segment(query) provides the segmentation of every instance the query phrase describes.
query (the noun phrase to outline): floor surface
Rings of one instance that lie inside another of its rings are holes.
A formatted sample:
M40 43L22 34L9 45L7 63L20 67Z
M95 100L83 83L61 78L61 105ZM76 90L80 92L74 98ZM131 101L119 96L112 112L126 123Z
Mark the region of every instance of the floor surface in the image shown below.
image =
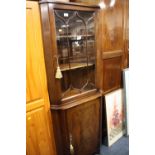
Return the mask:
M123 137L120 139L110 147L108 147L104 145L102 145L101 150L101 154L99 155L129 155L129 137Z

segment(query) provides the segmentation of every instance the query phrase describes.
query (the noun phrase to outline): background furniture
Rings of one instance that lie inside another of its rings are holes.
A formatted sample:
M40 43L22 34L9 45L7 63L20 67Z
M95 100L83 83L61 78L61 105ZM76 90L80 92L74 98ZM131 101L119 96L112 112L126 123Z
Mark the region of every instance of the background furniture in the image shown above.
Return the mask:
M56 155L54 138L53 135L53 126L51 118L50 109L46 80L45 66L44 61L43 50L41 30L40 19L39 7L38 2L27 1L26 4L26 154L29 155Z
M101 73L100 80L101 78L101 88L103 96L103 113L102 132L103 140L107 135L106 136L107 131L106 122L105 107L104 98L107 93L111 92L123 87L122 72L122 70L128 67L129 65L129 34L128 36L129 30L129 1L127 0L101 0L100 19L99 24L100 22L100 30L102 35L100 39L100 45L99 43L101 54L101 65L100 69Z

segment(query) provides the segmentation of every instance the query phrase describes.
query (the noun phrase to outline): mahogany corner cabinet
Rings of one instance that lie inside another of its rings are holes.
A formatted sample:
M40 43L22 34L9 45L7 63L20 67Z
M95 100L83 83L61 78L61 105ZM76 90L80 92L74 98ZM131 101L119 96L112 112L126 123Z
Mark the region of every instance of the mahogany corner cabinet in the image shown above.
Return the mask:
M101 138L101 111L102 107L100 87L99 71L100 63L98 58L100 57L100 50L97 45L98 44L99 26L97 23L99 6L95 6L73 3L45 1L40 1L40 5L42 28L45 61L47 78L48 89L51 107L51 111L53 120L54 131L56 147L58 155L93 155L100 152Z

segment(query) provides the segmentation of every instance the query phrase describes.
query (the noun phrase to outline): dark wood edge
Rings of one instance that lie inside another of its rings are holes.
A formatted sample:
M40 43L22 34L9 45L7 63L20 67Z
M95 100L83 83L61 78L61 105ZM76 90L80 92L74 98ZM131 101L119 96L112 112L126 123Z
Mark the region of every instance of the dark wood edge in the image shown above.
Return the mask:
M100 129L99 133L100 135L99 134L100 144L100 149L102 145L102 128L103 114L103 109L102 111L103 103L103 95L100 100ZM100 155L100 150L99 153Z
M62 104L69 103L67 102L72 102L79 99L80 98L81 98L92 95L97 92L97 89L95 89L85 92L75 95L71 96L72 97L65 98L61 100Z
M103 52L102 57L102 59L107 59L121 56L123 55L123 50L114 50L116 51L111 51Z
M65 4L50 3L45 3L43 4L48 4L51 9L55 9L68 10L72 10L76 11L74 10L81 11L95 11L98 9L90 7L85 7L73 5L68 5L70 4L66 5L68 4L63 5ZM40 5L42 5L41 3Z
M40 1L38 0L25 0L28 1Z
M122 88L120 84L119 86L115 87L112 87L114 88L107 90L109 91L102 91L102 94L103 96L115 90Z
M95 99L101 97L102 95L102 93L98 92L97 93L88 97L81 99L78 100L73 102L59 105L51 105L51 109L54 110L64 110L75 107L76 106L80 105Z
M56 62L54 56L56 53L57 52L55 34L55 22L53 25L54 16L52 10L49 10L49 8L48 4L44 4L40 5L40 12L42 31L42 35L44 52L44 56L46 68L47 80L48 89L50 102L52 104L56 103L56 102L60 104L60 98L59 96L61 95L60 84L59 80L55 78L56 66Z
M61 125L59 121L59 113L58 115L57 111L51 111L52 119L53 126L54 136L53 134L54 137L56 149L56 154L63 154L63 149L64 145L62 139Z
M105 127L104 131L102 127L102 140L103 142L103 133L105 133L106 131L106 136L104 138L107 137L107 114L106 115L107 111L106 106L105 102L106 104L105 95L103 95L102 98L102 107L103 105L102 110L103 113L102 118L105 117L104 121L105 120L106 129ZM104 107L104 111L103 109Z
M77 6L84 7L88 7L93 8L100 9L100 6L98 5L93 5L80 3L68 2L64 2L49 0L40 0L39 3L39 4L48 3L58 4L62 5L60 4L65 5Z

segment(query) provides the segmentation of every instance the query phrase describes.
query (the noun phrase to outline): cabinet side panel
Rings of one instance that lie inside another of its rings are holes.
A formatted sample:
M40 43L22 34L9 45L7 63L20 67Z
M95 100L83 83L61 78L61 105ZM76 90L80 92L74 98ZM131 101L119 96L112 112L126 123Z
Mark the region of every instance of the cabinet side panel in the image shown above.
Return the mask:
M40 4L41 15L42 31L43 37L44 49L44 53L46 68L47 80L48 84L48 88L50 99L50 103L52 104L56 104L60 103L61 92L60 91L60 82L59 80L55 78L56 68L56 60L55 56L56 48L56 41L53 40L56 40L54 33L55 35L55 30L53 27L54 24L55 26L55 21L53 17L53 15L50 10L49 12L49 8L48 4ZM52 22L52 23L49 22L53 21ZM50 19L51 18L53 19Z
M96 72L96 84L97 88L101 89L103 84L103 74L100 74L103 72L103 68L102 53L102 22L101 17L103 16L103 12L100 10L99 9L96 13L95 23L96 37L96 51L97 57Z

